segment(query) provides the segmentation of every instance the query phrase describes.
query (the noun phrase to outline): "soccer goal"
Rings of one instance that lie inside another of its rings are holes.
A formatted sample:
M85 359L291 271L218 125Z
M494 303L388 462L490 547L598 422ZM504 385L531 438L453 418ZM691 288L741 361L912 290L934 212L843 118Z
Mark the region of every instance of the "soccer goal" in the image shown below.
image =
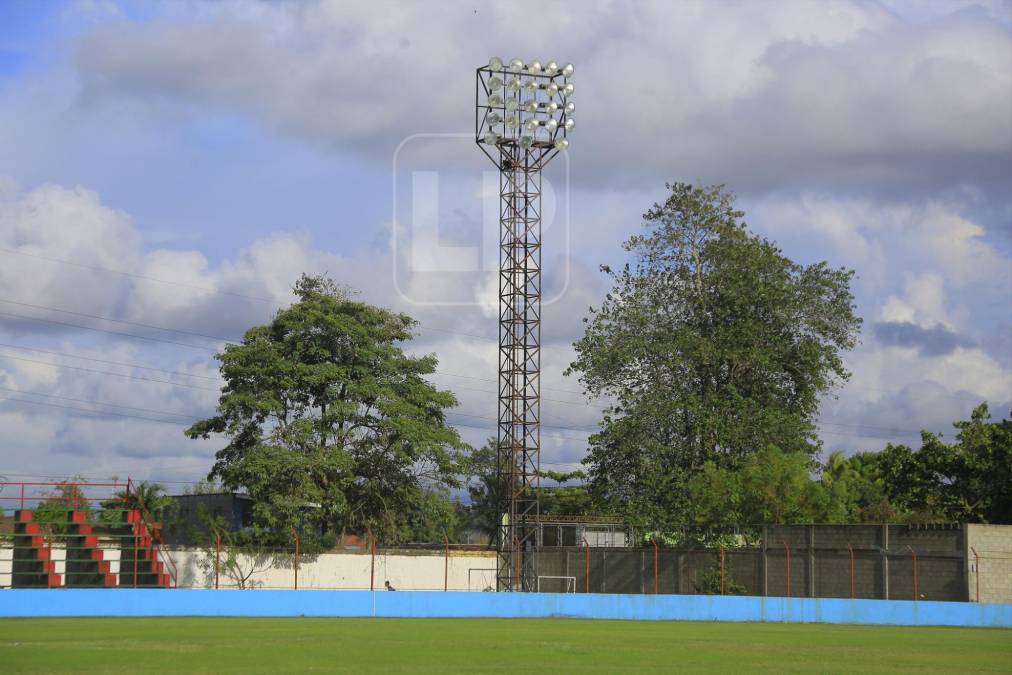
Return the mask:
M468 591L481 591L490 592L496 590L496 575L498 571L496 568L470 568L468 571Z
M537 578L537 592L551 592L576 593L576 576L562 576L540 575Z

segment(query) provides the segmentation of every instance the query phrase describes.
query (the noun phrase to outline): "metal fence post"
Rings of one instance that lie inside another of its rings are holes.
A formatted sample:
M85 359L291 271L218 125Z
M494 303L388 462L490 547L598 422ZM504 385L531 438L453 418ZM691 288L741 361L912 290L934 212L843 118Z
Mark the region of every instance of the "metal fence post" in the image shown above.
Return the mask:
M817 596L815 573L816 566L815 561L815 525L808 525L807 550L807 596L813 598Z
M654 548L654 584L653 591L655 595L658 594L659 586L659 549L656 540L652 540Z
M293 528L294 542L295 546L294 555L294 590L298 590L299 555L300 553L300 541L298 533Z
M916 601L919 597L919 582L918 575L917 552L909 545L906 547L912 552L913 578L913 599Z
M889 580L889 567L890 563L889 554L889 524L882 524L882 564L883 566L882 575L883 595L886 600L890 599Z
M52 581L56 570L55 561L53 557L53 549L52 532L51 529L47 536L48 548L48 560L46 564L46 585L50 588L54 586Z
M980 599L979 591L981 571L979 559L979 555L973 547L970 547L974 557L975 565L975 575L976 597L976 602L979 603Z
M790 546L786 540L783 540L786 552L786 587L787 597L791 598L791 551Z
M215 535L215 565L214 569L215 577L214 576L215 584L215 589L219 589L220 560L221 544L219 532L215 529L214 531Z
M138 522L133 522L134 536L133 563L133 587L136 588L137 584L138 571L139 555Z
M721 595L725 595L725 550L723 545L720 545L720 591Z
M849 551L850 561L850 596L853 600L855 596L855 574L854 553L852 545L848 542L847 546Z
M444 592L448 591L448 571L449 549L448 537L444 534L445 553L444 558Z
M590 548L589 543L584 537L585 557L585 592L590 594Z
M370 582L370 591L374 591L375 569L375 539L372 534L371 527L367 527L367 536L368 544L370 549L371 557Z

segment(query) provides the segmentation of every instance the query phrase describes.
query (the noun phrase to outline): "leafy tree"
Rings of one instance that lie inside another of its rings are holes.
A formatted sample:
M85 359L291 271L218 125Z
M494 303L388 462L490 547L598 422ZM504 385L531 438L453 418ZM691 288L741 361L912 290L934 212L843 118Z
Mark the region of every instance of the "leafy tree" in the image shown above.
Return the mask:
M245 489L254 500L254 524L264 535L286 542L293 527L311 533L372 530L384 543L402 540L420 510L432 505L423 491L457 486L462 451L467 447L445 421L444 410L457 404L452 393L434 388L425 378L437 367L435 356L412 357L399 346L411 338L414 321L409 317L352 300L328 278L303 275L293 289L299 301L277 313L269 324L248 329L241 344L228 345L218 357L225 382L216 415L193 425L185 432L193 439L222 433L228 440L209 475L231 490Z
M109 524L125 522L127 511L136 510L141 512L146 522L150 523L159 522L163 524L173 517L174 500L165 493L164 486L159 484L146 481L142 481L134 485L131 490L124 489L115 493L113 499L102 502L102 520Z
M565 472L542 470L540 474L542 482L539 507L542 515L567 516L589 515L595 512L592 500L585 483L570 484L574 481L585 481L586 473L580 470ZM545 483L546 479L554 484Z
M488 535L493 541L501 524L503 495L497 473L496 456L496 439L490 437L482 447L472 451L466 465L466 484L470 502L468 513L469 525Z
M828 522L869 523L897 522L906 520L906 515L896 508L889 499L884 481L877 471L877 453L859 453L847 458L841 452L837 451L830 455L823 467L820 482L827 493L831 514Z
M85 512L90 521L93 516L90 502L86 497L79 483L72 481L64 481L57 484L50 495L38 503L33 510L33 521L40 524L45 534L50 535L62 535L68 532L69 515L71 511L78 511Z
M802 453L787 453L773 445L748 457L740 469L721 468L714 462L707 462L700 473L689 481L688 488L696 522L704 525L773 524L828 522L842 522L842 518L834 518L831 513L832 503L829 495L819 482L812 480L810 459Z
M232 584L240 590L255 589L263 584L253 577L273 568L292 564L293 552L265 547L263 542L270 538L254 529L234 531L223 517L213 515L202 505L198 508L196 521L193 525L193 538L203 553L196 566L205 574L205 584L213 587L217 567L219 586Z
M923 431L921 447L916 451L904 445L887 445L880 453L867 453L875 473L884 486L889 500L908 520L957 522L1012 523L1012 495L1009 487L1012 483L1012 418L992 424L987 403L982 403L973 412L970 420L954 422L954 427L958 430L955 442L948 445L937 435Z
M711 595L718 595L722 593L721 574L719 565L715 565L700 575L699 579L693 582L696 593ZM725 568L723 583L723 594L728 595L744 595L747 589L732 577L729 569Z
M494 539L502 517L502 489L497 475L496 458L496 439L490 438L485 445L471 453L467 466L467 487L470 499L469 514L469 524ZM542 469L540 473L541 483L539 506L541 515L558 515L575 516L594 514L595 509L585 484L570 484L574 481L583 481L587 477L583 471L561 472Z
M681 522L690 513L686 485L710 461L717 468L736 469L754 452L773 445L807 459L819 449L813 424L821 396L848 377L840 353L855 346L861 320L855 316L850 284L854 273L822 262L805 266L788 259L773 242L748 232L731 194L722 187L699 187L678 183L669 186L670 196L643 215L647 232L630 238L624 247L634 260L617 271L602 267L615 285L599 308L591 310L584 336L575 345L577 356L567 373L578 373L589 394L615 400L605 413L601 430L590 438L589 469L593 495L609 510L660 526Z

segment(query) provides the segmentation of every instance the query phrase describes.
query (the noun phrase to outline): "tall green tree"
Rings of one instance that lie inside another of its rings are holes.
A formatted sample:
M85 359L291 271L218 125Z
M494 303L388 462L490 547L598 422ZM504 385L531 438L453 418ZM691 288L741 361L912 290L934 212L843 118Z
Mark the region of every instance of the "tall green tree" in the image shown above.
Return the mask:
M921 448L915 450L903 445L889 445L878 453L868 453L864 456L883 485L890 502L907 520L957 522L1012 523L1012 418L991 422L987 403L982 403L973 412L970 419L953 423L957 433L954 443L948 444L937 434L922 432Z
M821 397L849 376L840 355L855 345L860 326L850 288L853 272L822 262L805 266L791 260L771 241L749 233L731 194L722 187L701 187L680 183L667 186L671 195L644 214L645 233L631 237L624 246L633 260L617 271L604 266L614 285L601 307L591 310L584 336L574 345L577 355L568 372L578 374L588 393L615 401L606 411L600 431L591 437L588 463L593 495L609 510L658 526L677 523L688 516L687 482L709 462L728 470L740 467L750 454L771 445L810 456L819 448L813 424Z
M270 324L249 328L240 344L228 345L218 356L225 382L215 416L194 424L186 432L192 439L221 434L227 439L209 476L232 490L245 489L254 500L254 525L286 543L293 528L324 534L371 529L381 541L393 543L413 538L412 523L419 523L418 512L447 513L446 509L434 509L426 490L442 491L457 485L462 453L467 447L454 429L446 424L444 410L457 404L452 392L437 389L426 380L438 364L435 356L409 356L400 346L412 338L412 318L352 300L328 278L304 275L293 289L299 301L277 312Z
M821 483L811 479L811 464L804 453L785 453L773 445L747 457L742 467L737 470L719 467L713 462L707 462L699 473L688 482L693 520L700 525L738 525L828 522L844 522L845 514L837 510L831 496Z

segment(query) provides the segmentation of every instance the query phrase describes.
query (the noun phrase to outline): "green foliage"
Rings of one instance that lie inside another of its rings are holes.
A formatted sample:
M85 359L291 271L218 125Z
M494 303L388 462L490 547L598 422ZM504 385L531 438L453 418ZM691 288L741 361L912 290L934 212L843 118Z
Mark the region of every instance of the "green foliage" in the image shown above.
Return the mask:
M254 523L263 536L285 542L292 528L324 534L371 529L383 543L403 541L425 515L446 519L453 510L435 509L426 489L438 492L457 485L462 451L467 447L445 422L444 410L457 404L452 392L436 389L424 379L436 369L435 356L410 357L398 345L412 338L412 318L352 300L326 277L303 276L294 288L299 302L278 312L270 324L249 329L240 345L228 345L218 357L225 383L215 417L195 423L186 433L193 439L222 433L228 440L209 475L231 490L245 489L254 500ZM438 529L447 530L453 523L443 522Z
M739 469L724 468L711 461L706 463L699 474L688 481L688 489L694 521L700 524L715 525L832 522L830 496L821 484L810 477L812 463L807 454L799 452L785 452L773 445L748 457Z
M159 522L165 524L174 518L175 503L173 499L166 494L162 485L145 481L141 481L128 490L126 489L116 492L113 499L102 502L103 510L100 517L102 522L109 525L119 524L126 521L126 511L137 510L141 512L146 522L151 523Z
M88 520L93 518L90 502L85 496L79 484L72 481L66 481L58 484L49 496L40 502L33 510L33 521L40 524L44 533L48 535L62 535L68 532L69 515L70 511L82 511L88 514Z
M467 461L466 481L471 504L468 508L467 524L494 538L503 512L501 488L497 475L496 464L496 440L491 438L480 448L473 451ZM569 485L572 481L584 481L587 475L582 471L562 472L542 469L539 474L541 479L540 498L540 514L545 515L561 515L570 516L591 515L596 510L585 484Z
M906 446L890 444L879 453L862 455L862 461L868 462L891 505L909 520L952 522L1012 523L1012 426L1012 418L990 423L988 404L982 403L973 412L970 420L955 422L954 427L958 430L954 444L946 444L939 435L923 432L921 447L915 451Z
M953 423L958 432L955 443L946 444L935 434L923 433L921 449L890 444L880 451L860 453L847 458L837 451L830 455L817 478L811 476L812 465L804 453L785 453L772 445L751 457L738 469L723 468L710 461L688 484L692 520L700 525L729 526L738 524L930 522L965 522L1012 523L1012 496L1007 486L1012 485L1012 419L991 423L986 403L979 405L969 420Z
M233 532L223 517L210 514L202 504L197 510L197 519L193 526L193 539L202 551L202 555L197 564L205 576L205 583L213 586L216 566L220 586L233 585L240 590L252 589L262 585L252 577L273 568L293 563L294 547L289 551L265 547L263 542L273 537L254 528Z
M691 514L686 484L710 462L715 469L736 470L754 453L774 444L789 455L812 456L818 449L813 423L821 396L848 377L840 353L854 346L861 322L855 315L850 285L854 272L831 268L825 263L803 266L790 260L771 242L748 232L731 194L719 186L703 188L680 183L668 186L672 194L644 215L647 233L633 237L624 245L634 261L617 272L604 267L613 280L613 290L587 320L586 334L575 345L577 357L567 372L578 373L589 393L611 397L617 402L605 412L601 431L590 438L589 466L593 497L606 509L663 528L682 522Z
M716 565L700 575L699 579L693 582L696 593L711 595L718 595L722 594L721 582L721 574L719 565ZM723 586L723 595L744 595L746 591L745 587L735 581L731 575L730 571L725 567Z

